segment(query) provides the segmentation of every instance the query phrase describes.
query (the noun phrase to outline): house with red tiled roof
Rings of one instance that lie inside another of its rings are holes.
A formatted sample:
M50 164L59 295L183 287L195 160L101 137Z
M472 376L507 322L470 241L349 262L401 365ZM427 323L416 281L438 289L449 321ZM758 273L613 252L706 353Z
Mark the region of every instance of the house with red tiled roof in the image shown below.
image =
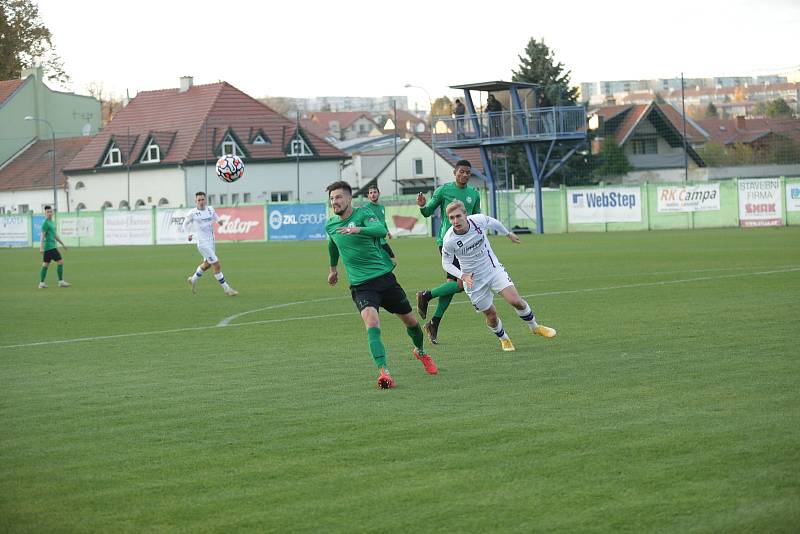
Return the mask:
M307 118L308 122L315 124L319 131L324 131L327 135L332 137L339 141L344 141L364 137L381 135L380 127L376 121L371 117L369 113L360 111L326 112L311 112Z
M382 124L383 133L393 134L396 128L397 135L401 137L408 137L412 135L422 133L427 131L427 126L426 122L408 111L397 108L397 117L395 121L394 110L391 110L387 113L376 117L377 121Z
M66 170L75 200L90 209L166 206L175 207L193 205L195 191L206 191L210 204L217 206L276 201L326 201L325 185L339 178L341 162L348 156L331 144L226 82L195 86L191 77L183 77L179 88L140 92L75 158ZM244 177L234 183L224 182L215 176L215 162L223 153L241 156L245 166Z
M358 193L366 193L367 187L373 183L377 183L380 190L385 194L415 194L421 192L431 192L434 188L434 155L430 133L421 133L410 137L397 151L397 179L395 183L394 158L391 158L372 180L360 185ZM454 181L454 171L456 162L462 159L469 160L472 166L473 175L470 179L470 184L479 189L484 188L487 180L478 148L451 149L439 147L436 151L435 183L439 185Z
M742 116L731 119L721 119L713 118L696 120L697 124L708 134L710 140L725 146L737 144L761 144L768 142L770 138L781 137L790 139L800 146L800 119L790 118L767 118L747 119Z
M0 81L0 213L19 213L27 211L41 212L44 205L57 204L60 211L67 208L67 195L62 169L75 154L76 148L86 144L87 139L72 141L65 140L97 133L100 123L100 102L91 97L52 90L44 83L42 69L37 67L23 71L21 79ZM54 192L53 185L53 168L54 154L56 166ZM55 153L52 149L54 137L56 142Z
M634 170L683 169L685 164L684 155L684 126L681 114L671 105L652 102L648 104L624 105L601 107L589 111L589 129L595 132L592 151L598 154L603 143L612 142L621 147ZM695 150L695 146L701 146L707 139L706 133L693 121L687 118L686 127L687 150L690 168L703 167L705 163Z

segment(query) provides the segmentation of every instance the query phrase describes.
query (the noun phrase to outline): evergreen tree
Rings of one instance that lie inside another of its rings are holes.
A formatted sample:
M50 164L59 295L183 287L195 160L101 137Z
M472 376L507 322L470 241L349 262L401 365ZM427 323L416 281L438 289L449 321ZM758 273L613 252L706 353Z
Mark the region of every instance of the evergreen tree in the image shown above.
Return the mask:
M705 111L705 117L708 118L718 118L719 114L718 113L717 107L712 103L714 102L710 102L707 107Z
M542 39L541 43L534 38L531 38L526 46L524 54L519 56L520 64L518 70L512 72L512 81L538 84L540 87L537 91L537 107L545 107L559 105L575 105L578 100L579 87L570 87L571 70L564 70L564 63L556 62L553 53Z

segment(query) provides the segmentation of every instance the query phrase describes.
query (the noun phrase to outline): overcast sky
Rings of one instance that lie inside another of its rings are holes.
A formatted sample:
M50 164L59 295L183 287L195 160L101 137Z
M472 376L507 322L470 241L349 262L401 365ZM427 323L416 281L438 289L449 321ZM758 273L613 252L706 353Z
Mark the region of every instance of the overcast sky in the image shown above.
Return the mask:
M40 14L72 79L71 90L83 94L90 82L102 83L107 92L134 95L137 91L177 87L180 75L193 75L196 84L226 81L253 96L408 95L410 102L428 102L423 91L403 88L408 83L425 87L433 97L454 93L448 85L510 78L530 37L543 39L572 73L572 82L669 77L718 76L757 75L800 68L800 0L651 0L523 2L406 0L393 2L345 0L275 2L242 0L139 0L121 3L104 0L38 0Z

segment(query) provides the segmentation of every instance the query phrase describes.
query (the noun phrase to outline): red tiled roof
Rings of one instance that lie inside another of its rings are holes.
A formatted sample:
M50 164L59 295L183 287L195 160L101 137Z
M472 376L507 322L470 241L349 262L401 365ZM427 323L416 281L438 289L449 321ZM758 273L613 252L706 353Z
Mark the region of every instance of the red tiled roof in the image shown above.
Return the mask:
M329 131L325 129L319 124L310 119L305 118L301 118L300 121L301 128L322 138L324 138L331 135Z
M769 134L777 134L791 138L800 143L800 119L771 119L767 118L755 119L746 119L740 124L745 128L737 129L737 119L711 119L700 119L696 122L708 133L712 140L725 145L736 143L750 143Z
M614 134L616 143L621 146L628 138L636 126L656 107L682 135L683 129L682 115L675 108L668 104L658 104L651 102L650 104L622 105L595 108L591 113L601 116L606 122L622 115L622 121L615 129ZM688 120L686 126L686 137L691 142L702 142L707 138L701 131L697 129L692 121Z
M39 140L34 143L14 159L6 166L0 169L0 190L48 189L53 187L51 140ZM83 148L87 146L94 138L88 137L63 138L55 140L56 154L56 178L58 187L63 188L65 181L63 170Z
M286 157L286 148L295 132L295 123L224 81L216 84L196 85L183 92L173 89L141 92L123 109L114 118L73 161L67 168L68 172L94 168L100 165L112 140L118 145L128 145L128 131L130 133L132 165L138 165L138 159L151 136L156 136L161 150L161 164L196 163L215 159L215 152L227 133L231 132L250 160L282 159ZM304 132L311 149L320 157L345 158L345 154L312 132ZM264 145L252 145L250 133L262 130L272 143ZM127 160L127 148L123 152L124 164ZM168 148L161 144L165 139L170 142Z
M0 106L28 79L19 79L17 80L12 80L0 81Z

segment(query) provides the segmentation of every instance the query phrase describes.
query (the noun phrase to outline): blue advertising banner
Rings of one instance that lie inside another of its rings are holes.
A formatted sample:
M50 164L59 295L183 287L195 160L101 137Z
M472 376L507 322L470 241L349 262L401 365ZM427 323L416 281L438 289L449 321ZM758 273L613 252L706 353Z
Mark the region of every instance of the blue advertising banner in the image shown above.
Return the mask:
M325 230L326 214L326 204L320 203L318 204L277 204L268 206L268 240L326 240Z
M32 242L34 247L38 247L40 241L41 235L41 226L46 217L43 215L32 215Z

